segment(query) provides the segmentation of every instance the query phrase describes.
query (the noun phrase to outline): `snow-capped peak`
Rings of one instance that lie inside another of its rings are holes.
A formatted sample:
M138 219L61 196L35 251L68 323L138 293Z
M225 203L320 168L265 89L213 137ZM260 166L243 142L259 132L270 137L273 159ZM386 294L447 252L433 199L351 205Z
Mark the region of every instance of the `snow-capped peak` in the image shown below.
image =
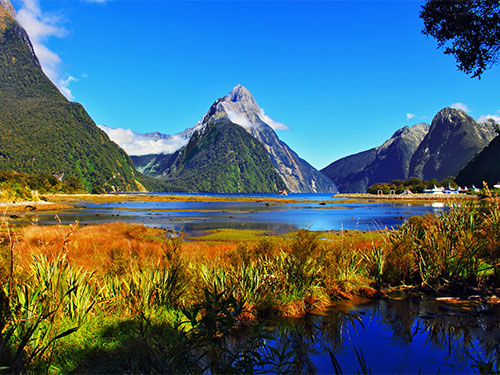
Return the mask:
M264 110L260 108L253 96L244 86L237 84L227 96L219 100L217 104L217 113L224 111L230 120L248 130L260 126L263 122L276 130L284 130L289 128L285 125L275 121L265 114Z
M192 135L197 131L200 135L205 131L207 123L211 120L216 120L225 117L246 129L249 133L254 135L258 128L266 124L276 130L284 130L289 128L285 125L271 119L258 104L250 92L243 85L237 84L228 95L217 100L199 122L192 127L171 136L157 132L143 134L137 133L129 129L111 128L101 125L99 127L106 132L110 139L117 143L130 155L161 154L168 154L173 153L188 143Z

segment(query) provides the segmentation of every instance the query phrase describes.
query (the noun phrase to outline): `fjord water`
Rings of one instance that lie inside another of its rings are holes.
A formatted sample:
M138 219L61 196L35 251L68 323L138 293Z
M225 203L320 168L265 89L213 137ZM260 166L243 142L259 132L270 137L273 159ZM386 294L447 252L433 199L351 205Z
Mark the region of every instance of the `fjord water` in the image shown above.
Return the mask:
M372 201L337 198L329 194L291 194L287 197L300 203L267 203L258 199L271 198L284 198L276 194L197 194L211 198L256 198L254 202L199 201L191 202L127 201L95 204L82 202L76 205L74 209L62 211L58 215L62 223L69 224L77 221L82 224L101 223L118 221L143 223L146 225L190 233L220 228L253 229L277 232L289 232L302 228L319 231L334 230L375 230L387 228L395 228L411 216L443 211L443 205L424 202L409 203ZM34 213L27 216L28 220L35 221L41 224L55 224L54 214Z

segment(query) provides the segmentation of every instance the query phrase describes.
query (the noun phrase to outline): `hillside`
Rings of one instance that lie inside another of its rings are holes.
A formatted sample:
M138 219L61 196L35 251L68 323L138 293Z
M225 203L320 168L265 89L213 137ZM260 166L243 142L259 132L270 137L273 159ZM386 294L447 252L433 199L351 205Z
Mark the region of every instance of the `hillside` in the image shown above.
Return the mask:
M287 190L291 192L306 193L325 192L334 193L338 191L334 183L297 155L288 145L281 141L270 124L276 123L267 116L247 89L240 85L236 85L227 96L217 99L212 105L209 110L195 126L173 136L162 135L161 139L189 139L203 133L211 123L219 123L223 118L247 132L253 145L261 145L252 149L263 149L267 154L267 158L262 160L261 155L256 157L255 167L259 167L261 161L265 162L261 167L266 168L269 160L275 171L284 183ZM133 156L134 161L138 169L144 173L152 176L171 175L172 169L165 170L173 162L172 157L177 157L169 152L164 154ZM231 158L222 161L211 159L210 162L217 168L221 168L224 162L233 163ZM242 146L234 142L234 152L237 153ZM141 139L147 138L147 135L137 135L139 144ZM229 171L234 166L228 165L223 168ZM228 181L229 185L236 189L234 182ZM180 180L185 177L179 176ZM183 148L189 146L184 144ZM112 129L109 134L113 134Z
M477 187L482 187L484 182L486 182L490 188L500 181L500 135L499 135L471 161L460 171L455 181L462 186L470 186L474 185Z
M424 180L443 180L450 177L455 177L461 169L495 137L495 128L493 120L479 123L462 111L457 109L446 107L436 114L430 126L426 124L418 124L411 127L405 127L395 132L393 136L382 145L366 151L337 160L320 171L328 177L338 186L341 192L365 192L367 187L376 183L383 183L398 179L403 180L414 177Z
M81 105L67 100L52 83L43 72L27 34L12 16L13 8L8 7L9 2L5 0L0 7L0 169L27 173L56 174L60 176L78 178L87 191L115 191L143 189L140 178L131 160L123 150L109 139L105 132L98 128Z
M275 171L264 147L241 127L224 118L217 121L210 121L203 130L195 132L187 146L172 155L168 155L161 169L156 172L155 176L170 185L175 186L180 190L207 192L236 192L240 193L261 192L275 192L286 187L284 182Z

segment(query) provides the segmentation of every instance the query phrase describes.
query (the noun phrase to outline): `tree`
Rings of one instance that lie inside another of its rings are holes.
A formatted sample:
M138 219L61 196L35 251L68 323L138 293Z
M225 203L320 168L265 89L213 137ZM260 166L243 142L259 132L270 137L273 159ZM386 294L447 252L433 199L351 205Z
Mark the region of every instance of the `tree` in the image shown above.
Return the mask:
M434 37L438 42L438 48L444 48L444 53L456 56L458 69L471 76L480 78L484 71L500 61L500 2L496 0L428 0L422 9L419 17L423 19L425 27L422 31L426 35Z

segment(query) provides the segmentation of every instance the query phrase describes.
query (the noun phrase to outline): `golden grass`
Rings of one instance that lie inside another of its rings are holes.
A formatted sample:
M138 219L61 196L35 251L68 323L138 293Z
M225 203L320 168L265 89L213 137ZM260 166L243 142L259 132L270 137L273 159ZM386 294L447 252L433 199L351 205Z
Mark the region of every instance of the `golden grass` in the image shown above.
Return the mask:
M113 223L82 226L76 225L66 226L62 225L46 226L33 225L16 229L14 233L16 240L16 265L25 269L31 262L34 256L45 255L51 258L62 251L66 252L69 260L73 265L100 274L119 272L121 268L126 267L132 262L140 266L152 265L163 261L166 243L166 233L160 229L150 228L143 225L117 222ZM187 241L183 241L180 254L183 259L193 263L212 263L219 262L226 264L230 256L241 246L258 247L260 242L269 241L268 247L272 248L287 247L283 244L293 238L293 234L278 236L264 236L265 231L252 230L218 229L199 237L189 237ZM344 247L355 248L362 252L372 247L374 242L381 240L381 233L352 231L336 232L332 231L318 234L333 245L343 243Z
M23 228L17 235L18 243L16 247L18 255L17 263L23 268L31 262L33 256L46 255L50 259L62 250L66 252L69 260L72 264L90 271L102 274L110 272L118 272L132 261L142 266L161 261L164 253L165 245L163 231L151 228L138 224L112 223L99 225L79 226L31 226Z

